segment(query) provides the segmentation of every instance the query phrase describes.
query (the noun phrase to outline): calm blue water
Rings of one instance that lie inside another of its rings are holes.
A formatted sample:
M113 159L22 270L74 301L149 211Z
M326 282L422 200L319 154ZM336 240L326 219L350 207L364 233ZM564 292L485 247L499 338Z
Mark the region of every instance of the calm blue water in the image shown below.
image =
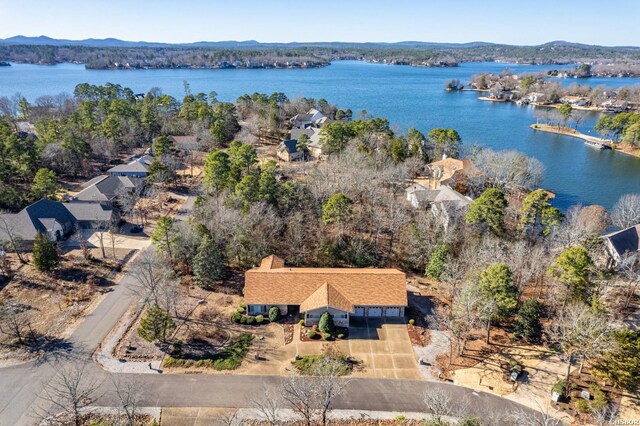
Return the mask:
M244 93L281 91L290 96L323 97L343 108L350 108L356 113L363 109L376 116L386 117L401 131L414 126L425 133L435 127L450 127L458 130L466 144L477 143L497 150L516 149L539 159L546 167L543 186L557 193L556 205L564 209L573 204L600 204L609 209L622 194L640 191L640 159L609 151L599 151L588 147L580 140L562 136L535 132L528 127L535 121L532 107L520 107L513 104L478 101L476 92L447 92L443 90L445 82L454 78L466 82L475 74L482 72L499 72L507 66L517 73L542 71L551 67L490 63L468 63L456 68L422 68L374 64L352 61L334 62L327 68L298 70L147 70L125 71L111 70L97 71L85 70L82 65L64 64L53 66L19 65L0 67L0 96L11 96L17 92L31 100L43 94L71 93L76 84L84 82L95 84L114 82L142 93L155 86L180 99L184 95L183 81L189 81L193 93L216 91L220 100L232 101ZM575 79L557 80L564 85L575 83L615 87L640 84L640 78L616 79ZM592 113L579 127L584 132L590 132L598 115Z

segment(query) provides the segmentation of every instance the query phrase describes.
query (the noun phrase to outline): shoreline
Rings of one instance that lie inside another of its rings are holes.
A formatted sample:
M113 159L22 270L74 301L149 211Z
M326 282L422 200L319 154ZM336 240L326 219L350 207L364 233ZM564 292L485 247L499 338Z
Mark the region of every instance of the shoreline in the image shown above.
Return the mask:
M588 135L574 129L566 127L559 127L554 125L544 124L533 124L529 127L535 131L541 131L547 133L557 134L577 138L587 142L591 142L605 145L609 147L614 151L629 155L640 159L640 149L631 149L627 150L620 148L621 144L617 143L610 139L606 139Z

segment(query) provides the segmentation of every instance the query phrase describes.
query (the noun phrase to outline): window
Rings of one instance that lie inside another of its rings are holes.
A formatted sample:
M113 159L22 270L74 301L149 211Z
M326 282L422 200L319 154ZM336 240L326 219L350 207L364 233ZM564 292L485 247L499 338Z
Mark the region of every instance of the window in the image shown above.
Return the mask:
M347 318L347 314L336 314L332 316L336 319L345 319Z

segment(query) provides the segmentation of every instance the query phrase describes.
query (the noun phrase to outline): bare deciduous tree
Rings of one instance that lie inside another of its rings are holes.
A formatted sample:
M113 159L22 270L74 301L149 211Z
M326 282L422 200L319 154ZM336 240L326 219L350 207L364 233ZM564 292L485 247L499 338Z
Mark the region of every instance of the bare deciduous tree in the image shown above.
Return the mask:
M120 403L118 409L126 418L127 422L127 426L135 426L136 417L139 413L142 384L133 377L128 377L122 378L121 375L115 375L117 376L113 381L114 389Z
M252 404L258 412L259 417L271 426L276 426L280 423L281 413L281 408L283 404L282 397L281 395L276 393L273 389L265 387L262 392L260 398L254 400Z
M640 193L624 194L615 204L612 211L611 218L614 224L624 229L640 223Z
M169 271L164 263L159 259L154 250L152 248L142 251L133 264L130 270L132 275L136 282L136 286L135 290L142 298L145 304L152 303L162 307L163 295L168 285L170 271Z
M76 426L81 426L83 411L93 403L98 397L97 393L100 385L99 381L92 377L87 370L87 363L77 362L59 365L55 368L57 372L54 378L45 385L40 397L43 401L42 413L46 416L52 416L63 412L69 420Z

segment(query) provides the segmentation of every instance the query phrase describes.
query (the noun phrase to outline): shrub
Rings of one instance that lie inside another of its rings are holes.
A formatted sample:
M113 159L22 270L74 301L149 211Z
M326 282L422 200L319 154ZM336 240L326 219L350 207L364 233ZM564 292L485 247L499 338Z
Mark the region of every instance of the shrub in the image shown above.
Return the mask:
M328 312L324 312L326 313L323 313L319 321L318 327L321 332L326 333L330 333L334 331L335 327L332 315Z
M299 325L302 326L304 326L305 322L305 321L304 319L300 319L299 321Z
M246 323L247 325L251 325L255 322L256 318L257 317L251 316L246 316Z
M599 410L603 409L607 406L609 402L606 393L596 384L594 383L589 386L590 391L593 396L593 400L591 404L592 408Z
M231 318L231 320L235 323L240 323L242 316L242 314L238 312L234 312L234 313Z
M415 325L415 321L414 319L410 319L409 322L410 325Z
M262 315L257 315L255 318L256 323L258 324L262 324L264 321L264 316Z
M552 392L555 392L560 394L561 395L565 395L566 387L566 383L564 379L560 379L552 388Z
M279 318L281 313L279 307L275 306L272 306L269 310L268 315L269 321L274 322L276 322Z
M242 306L237 306L239 307L235 310L239 313L242 314L244 314L246 310L246 308Z
M345 335L341 333L337 335L337 338L340 339L344 339L345 337Z
M576 401L575 406L576 410L581 413L589 413L591 412L591 408L589 404L586 400L582 399L580 399Z
M313 330L308 330L306 334L308 335L306 336L312 339L315 338L317 333Z
M244 315L242 317L241 315L240 322L242 324L247 324L247 319L248 317Z
M439 281L441 277L445 271L447 263L448 257L448 250L446 245L440 245L433 250L431 254L429 263L426 268L425 275L429 278L434 280Z
M247 306L246 303L240 303L239 306L240 307L244 309L246 309Z
M322 338L325 340L329 340L331 338L331 334L329 333L324 333L324 331L322 334Z

